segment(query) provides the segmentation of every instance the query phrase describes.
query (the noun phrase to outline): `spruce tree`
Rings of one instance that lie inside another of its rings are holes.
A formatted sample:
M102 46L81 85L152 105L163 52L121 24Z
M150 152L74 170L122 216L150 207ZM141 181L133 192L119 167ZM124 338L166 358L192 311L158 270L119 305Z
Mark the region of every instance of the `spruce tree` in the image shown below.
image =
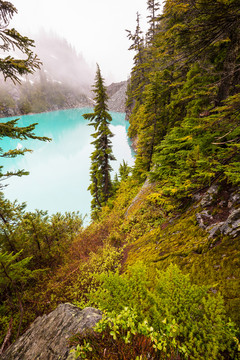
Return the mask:
M165 4L162 21L165 30L163 34L159 33L157 37L164 42L167 52L158 55L165 61L159 61L161 72L164 73L172 68L172 79L169 89L171 89L169 100L164 107L168 110L168 125L166 137L154 147L152 174L154 180L159 179L167 184L161 194L183 197L191 196L197 189L209 186L217 179L223 179L234 184L239 184L239 144L240 140L239 113L240 96L239 91L239 33L238 29L239 15L239 1L209 1L167 0Z
M97 69L95 81L93 88L95 95L94 99L96 104L93 113L88 113L83 115L85 119L89 120L89 125L93 126L95 131L91 136L95 139L92 143L94 146L94 150L91 155L91 164L90 173L91 183L88 189L91 193L92 197L91 207L92 213L92 218L96 218L98 212L106 203L112 192L112 185L110 175L111 169L110 161L115 160L112 150L111 139L113 135L109 128L109 125L112 120L112 118L108 111L108 107L107 103L108 97L106 88L104 84L104 80L101 74L100 68L97 64Z
M147 8L150 13L150 15L148 15L148 22L150 26L148 31L146 35L146 39L148 44L152 44L155 37L158 20L159 16L158 12L160 8L160 6L159 1L153 0L148 0L147 3L148 7Z
M148 0L149 20L150 27L146 35L146 42L143 46L144 62L140 65L134 62L127 94L127 108L130 125L128 135L136 141L137 153L133 175L144 180L150 171L153 179L162 181L166 184L162 193L182 197L191 196L196 189L208 186L216 180L222 178L233 184L239 184L239 158L240 129L239 125L240 113L240 69L239 46L240 42L239 23L239 0L165 0L162 15L158 15L158 1ZM140 70L144 70L143 77L138 84L136 74L141 75ZM129 39L134 40L133 36L130 32ZM139 34L139 26L135 35Z
M146 66L145 40L140 25L140 16L137 12L136 26L134 34L130 30L126 30L128 39L133 42L132 43L128 50L133 50L135 53L133 60L134 61L134 65L131 72L131 76L127 91L127 100L126 105L127 111L131 110L137 102L141 102L141 94L144 88L145 83L146 79L145 76L146 70Z

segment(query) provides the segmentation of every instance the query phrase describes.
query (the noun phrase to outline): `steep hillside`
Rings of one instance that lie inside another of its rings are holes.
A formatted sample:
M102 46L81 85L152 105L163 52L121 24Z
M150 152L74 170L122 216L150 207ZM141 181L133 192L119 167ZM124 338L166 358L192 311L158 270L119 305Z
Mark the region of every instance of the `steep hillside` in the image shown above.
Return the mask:
M234 345L232 329L240 326L239 310L240 302L240 250L239 246L240 232L240 200L238 187L230 187L224 182L219 182L195 194L194 200L175 203L174 199L166 204L161 203L161 183L151 183L147 180L143 185L130 176L119 188L114 199L103 209L98 221L91 224L77 236L66 253L63 264L43 279L36 287L25 292L24 300L28 315L47 313L56 308L59 303L70 302L80 307L93 306L99 308L120 319L127 307L135 309L140 322L147 318L150 324L161 333L165 325L172 326L175 322L179 328L176 332L176 349L171 350L173 354L179 353L181 346L185 347L190 359L239 359L238 354ZM155 308L158 304L156 296L167 293L164 304L167 308L163 311ZM111 352L114 340L106 340L105 344L99 337L98 344L104 353L104 348ZM85 337L77 336L73 342L83 344ZM198 305L199 294L203 294L203 303ZM97 348L95 340L90 337L89 341ZM127 312L126 317L132 319L133 314ZM123 349L125 345L120 342L119 346ZM176 358L185 359L183 354ZM228 320L230 316L235 325ZM197 314L193 314L197 305ZM121 324L125 325L123 316ZM171 334L167 343L172 340ZM211 356L214 347L215 355ZM161 281L157 286L155 281ZM158 292L154 296L153 290Z
M240 298L240 250L239 246L240 232L240 203L239 188L230 188L223 184L218 183L201 193L196 194L195 200L188 204L182 204L186 209L167 214L158 202L157 197L159 193L159 185L149 192L148 187L142 192L140 202L129 207L126 222L131 224L135 219L139 217L138 225L130 225L131 229L129 237L131 239L137 227L144 233L137 236L136 241L130 243L125 250L127 254L126 261L128 265L140 260L150 264L154 263L157 268L164 269L172 263L178 265L185 273L189 273L194 283L209 285L212 293L220 292L224 297L229 315L239 324L240 320L239 314ZM145 217L150 210L153 215L162 210L162 216L156 217L155 221L151 218L152 224L143 225ZM162 222L161 226L156 226L156 222Z
M108 244L119 249L124 249L120 259L121 266L125 269L139 261L159 269L165 269L172 263L178 265L185 274L189 273L193 282L200 285L204 284L210 286L210 292L223 294L228 314L239 326L240 322L239 312L240 300L240 249L239 245L240 235L240 187L230 187L224 182L215 184L196 194L191 201L176 203L161 204L161 183L151 184L148 180L142 185L129 178L119 189L115 200L111 205L112 209L108 207L104 208L100 222L92 225L81 234L72 249L71 259L77 256L77 252L87 246L85 253L88 257L92 251L99 253L97 249ZM75 275L70 275L67 294L71 293ZM74 298L70 300L80 301L82 294L79 293L80 298ZM64 301L69 301L68 297L63 297ZM61 286L57 289L62 293Z
M32 74L21 78L21 84L14 84L10 81L5 81L1 77L0 96L0 117L4 117L32 113L38 113L46 111L53 111L67 108L82 107L91 107L95 104L92 98L91 86L94 77L92 70L85 61L82 54L77 54L74 48L64 39L52 34L42 32L36 39L36 51L42 63L41 69ZM111 84L108 88L109 101L108 106L111 111L124 112L125 108L127 81L121 81L123 82Z
M5 117L22 115L32 113L39 113L47 111L52 111L77 107L90 107L93 103L87 94L60 83L53 81L44 80L42 75L38 78L35 78L35 82L29 81L23 81L21 85L15 85L8 83L2 84L0 90L0 117Z
M91 90L91 85L94 79L95 70L88 64L84 58L84 54L78 53L74 47L65 39L56 34L50 32L46 32L42 30L35 39L36 48L36 52L41 60L42 62L42 68L44 71L46 78L50 81L58 82L63 84L82 93L89 94ZM37 74L36 72L30 79L34 79Z

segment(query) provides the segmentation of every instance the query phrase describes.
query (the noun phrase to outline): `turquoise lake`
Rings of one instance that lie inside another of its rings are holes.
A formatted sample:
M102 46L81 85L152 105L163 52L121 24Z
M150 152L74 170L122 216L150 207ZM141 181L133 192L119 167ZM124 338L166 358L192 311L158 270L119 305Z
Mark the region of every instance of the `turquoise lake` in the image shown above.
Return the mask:
M36 140L29 140L23 141L4 138L0 143L1 148L5 150L17 148L28 148L34 151L31 153L27 153L23 156L19 156L13 159L2 159L1 163L4 167L4 171L9 170L25 169L30 172L30 175L21 177L12 177L2 182L2 186L8 184L3 191L6 197L13 202L16 198L19 202L27 202L27 211L32 211L36 209L43 210L48 210L49 214L68 211L79 211L83 216L87 214L86 222L90 219L90 211L91 195L87 189L89 185L90 181L89 171L90 167L90 156L93 149L91 134L94 130L82 116L82 114L93 111L89 108L64 110L45 113L21 116L17 126L26 126L33 123L38 123L35 129L35 134L41 136L46 136L52 138L52 142L44 142ZM125 113L111 113L113 119L110 128L114 135L112 139L113 153L117 160L110 162L113 168L112 177L118 171L120 163L124 160L131 166L134 164L134 155L127 137L127 129L129 125L125 118ZM13 118L0 119L1 123L2 122L19 117L11 117Z

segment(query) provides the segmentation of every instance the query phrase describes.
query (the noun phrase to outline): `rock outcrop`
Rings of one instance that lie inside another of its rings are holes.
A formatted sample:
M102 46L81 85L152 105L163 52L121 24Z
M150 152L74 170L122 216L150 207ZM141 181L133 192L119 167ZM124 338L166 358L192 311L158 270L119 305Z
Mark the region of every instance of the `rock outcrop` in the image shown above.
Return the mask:
M125 112L126 93L127 87L127 81L121 81L123 82L115 83L114 83L107 87L107 90L109 98L108 104L109 108L110 111L119 112Z
M68 357L70 349L68 341L69 338L76 333L81 332L93 327L101 318L101 312L98 310L90 307L82 310L75 306L65 303L67 304L60 304L52 313L37 318L26 332L13 344L4 352L1 358L3 360L66 360Z
M201 199L200 205L203 210L196 214L196 218L200 227L205 230L209 231L209 238L213 238L220 234L226 235L230 235L234 238L240 235L240 193L239 189L231 189L228 191L222 191L219 186L213 184L208 190Z

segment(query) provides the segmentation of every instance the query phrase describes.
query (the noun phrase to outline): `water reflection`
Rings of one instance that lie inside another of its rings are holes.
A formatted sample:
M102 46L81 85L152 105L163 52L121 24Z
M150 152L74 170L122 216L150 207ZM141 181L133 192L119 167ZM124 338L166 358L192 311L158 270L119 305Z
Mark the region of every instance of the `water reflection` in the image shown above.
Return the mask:
M3 164L5 170L22 169L30 171L30 175L19 178L14 176L6 181L9 185L4 189L5 196L11 200L18 199L19 202L27 201L27 210L41 209L48 210L50 214L58 211L62 212L69 211L79 211L83 214L90 214L90 208L91 196L88 190L89 182L90 155L93 149L91 143L92 139L91 135L93 128L87 125L87 121L83 119L82 114L92 110L84 108L60 111L35 115L23 116L19 122L19 126L25 126L32 123L39 122L35 132L38 135L50 137L53 139L49 144L34 140L30 140L22 142L18 140L8 140L1 141L1 147L8 149L22 146L34 149L34 153L27 153L22 157L18 157L14 159L5 159ZM124 119L126 114L112 113L113 121L111 125L111 130L115 135L112 139L113 147L113 151L117 161L112 162L113 172L117 172L119 165L123 159L131 166L134 160L132 151L129 145L126 133L128 124Z

